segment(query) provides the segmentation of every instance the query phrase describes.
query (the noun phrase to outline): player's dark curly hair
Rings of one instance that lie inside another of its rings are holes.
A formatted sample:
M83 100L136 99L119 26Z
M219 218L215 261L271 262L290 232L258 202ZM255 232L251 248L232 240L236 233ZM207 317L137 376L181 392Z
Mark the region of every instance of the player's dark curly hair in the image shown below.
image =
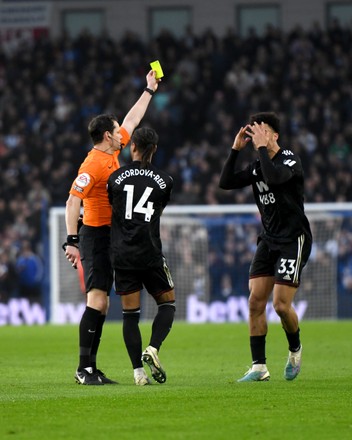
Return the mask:
M142 155L141 168L147 168L151 161L152 155L156 150L157 145L159 137L155 130L151 128L143 127L142 128L136 129L133 134L131 138L131 142L135 144L137 149Z
M280 120L276 113L272 112L260 112L262 113L257 113L250 116L250 120L249 122L252 126L256 121L259 125L262 121L263 122L269 125L274 131L275 132L279 134L280 132Z
M104 134L107 131L112 134L114 129L114 121L118 122L117 117L112 114L102 114L93 118L90 122L88 126L88 131L93 142L95 146L95 144L102 142Z

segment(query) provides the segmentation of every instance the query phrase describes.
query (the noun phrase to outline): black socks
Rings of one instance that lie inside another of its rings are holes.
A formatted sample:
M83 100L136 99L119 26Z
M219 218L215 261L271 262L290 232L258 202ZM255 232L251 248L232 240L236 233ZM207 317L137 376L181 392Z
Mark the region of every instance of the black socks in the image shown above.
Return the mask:
M98 350L100 344L103 326L105 321L106 315L101 314L98 319L97 323L96 330L92 345L90 355L91 365L95 370L96 368L96 357Z
M140 331L139 327L140 309L133 310L123 310L123 337L133 368L141 368L142 366L141 356L142 350L142 340Z
M252 357L252 364L266 364L265 348L266 346L266 335L262 335L260 336L250 336L250 345Z
M288 343L289 343L289 351L294 352L300 351L299 350L301 346L300 337L300 330L298 327L298 330L294 333L289 333L285 330L286 335Z
M90 356L93 343L97 329L98 324L101 314L101 312L87 306L83 314L80 322L79 331L79 342L80 350L79 369L81 369L92 366ZM101 336L101 330L100 333Z
M142 351L142 339L139 327L140 309L133 310L123 310L123 337L132 365L134 369L143 367L141 359ZM171 329L174 318L175 310L175 306L174 302L169 302L158 305L158 312L152 324L152 333L149 346L150 345L158 350Z
M154 319L152 326L152 333L149 346L150 345L158 350L159 350L162 343L164 341L171 329L173 322L176 308L174 302L166 302L158 305L158 312Z

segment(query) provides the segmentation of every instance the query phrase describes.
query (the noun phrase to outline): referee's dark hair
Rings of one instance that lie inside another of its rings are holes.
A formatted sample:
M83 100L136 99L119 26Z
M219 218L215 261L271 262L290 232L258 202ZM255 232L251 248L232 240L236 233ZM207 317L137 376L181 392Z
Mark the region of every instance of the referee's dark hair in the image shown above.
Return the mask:
M88 127L88 131L92 140L94 145L102 141L105 131L112 133L114 129L114 121L118 122L117 117L112 114L102 114L93 118L89 123Z
M276 113L272 112L260 112L262 113L257 113L250 116L250 124L253 125L255 121L259 124L263 122L264 123L270 126L276 133L280 134L280 120Z
M156 150L159 137L155 130L151 128L144 127L136 129L133 134L131 138L131 142L134 143L137 149L142 155L141 168L147 168L151 161L152 156Z

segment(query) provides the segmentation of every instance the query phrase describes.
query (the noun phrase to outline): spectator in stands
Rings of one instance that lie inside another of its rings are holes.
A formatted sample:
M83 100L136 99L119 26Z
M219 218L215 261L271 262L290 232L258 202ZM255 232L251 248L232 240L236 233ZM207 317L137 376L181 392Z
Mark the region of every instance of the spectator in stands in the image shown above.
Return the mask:
M24 240L18 257L16 261L16 269L19 279L19 285L18 296L29 299L32 302L41 302L42 296L41 287L41 283L44 274L43 269L43 264L39 256L34 253L28 240Z
M17 286L18 286L16 269L13 263L10 255L3 250L0 254L0 302L6 303L11 297L18 296L18 290Z

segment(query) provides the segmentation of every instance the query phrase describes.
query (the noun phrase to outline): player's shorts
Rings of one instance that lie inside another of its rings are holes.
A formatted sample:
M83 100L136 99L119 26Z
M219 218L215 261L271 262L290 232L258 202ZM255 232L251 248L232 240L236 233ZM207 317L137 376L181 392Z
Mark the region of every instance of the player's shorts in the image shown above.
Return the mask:
M80 238L79 247L84 276L85 288L86 292L88 292L94 288L104 291L109 295L113 281L113 273L110 258L110 226L95 227L83 225L79 232Z
M115 268L115 290L117 295L124 295L139 291L140 291L145 287L149 294L155 298L166 292L170 291L175 287L168 267L165 258L163 258L163 262L160 266L153 268L149 268L145 270L135 270Z
M275 276L275 284L284 284L298 287L300 283L302 271L308 260L311 250L312 242L303 234L294 241L287 243L273 244L259 237L257 249L250 267L249 274L249 279L260 277Z

